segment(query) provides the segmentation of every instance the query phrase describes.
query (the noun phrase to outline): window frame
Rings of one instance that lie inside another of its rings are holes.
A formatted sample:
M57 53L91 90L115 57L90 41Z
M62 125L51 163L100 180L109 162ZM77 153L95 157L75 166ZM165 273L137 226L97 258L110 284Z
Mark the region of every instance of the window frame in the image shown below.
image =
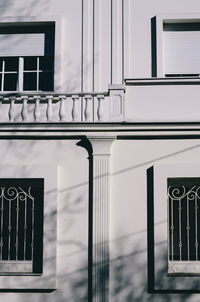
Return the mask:
M40 89L40 76L41 74L50 73L53 79L54 74L53 61L52 64L52 69L50 70L51 69L42 70L40 67L40 60L43 58L48 58L49 56L18 56L14 57L0 57L0 60L2 60L2 68L0 71L1 78L0 79L0 93L26 93L50 92L54 91L54 85L53 81L52 82L52 89L50 90ZM5 75L9 75L10 74L16 74L17 78L16 83L16 90L6 90L4 89L5 83ZM25 74L36 74L36 89L24 89L24 87L25 79L24 81ZM5 68L6 62L11 58L13 58L17 60L17 66L18 64L17 70L9 71L8 72ZM36 68L34 69L25 69L24 64L26 58L31 58L36 59ZM54 56L52 56L52 60L54 59Z
M152 34L156 35L156 77L160 78L165 77L165 78L169 78L165 76L164 47L164 41L163 37L164 35L163 24L177 23L185 23L183 24L192 23L200 23L200 14L198 13L175 13L173 14L159 14L154 17L156 21L156 31ZM181 77L174 76L170 76L170 78L177 78L180 79ZM184 76L183 79L188 77Z
M61 87L62 70L61 57L61 38L62 24L63 22L61 17L51 15L53 16L34 16L24 17L26 16L20 17L4 17L0 18L0 27L15 26L15 25L20 27L21 26L43 26L51 24L51 23L55 25L54 48L54 68L53 72L54 86L54 91L59 91ZM7 94L11 92L9 91L1 91L0 93L3 94ZM21 92L23 92L21 91L15 91L15 93ZM37 94L37 91L33 91L36 92Z

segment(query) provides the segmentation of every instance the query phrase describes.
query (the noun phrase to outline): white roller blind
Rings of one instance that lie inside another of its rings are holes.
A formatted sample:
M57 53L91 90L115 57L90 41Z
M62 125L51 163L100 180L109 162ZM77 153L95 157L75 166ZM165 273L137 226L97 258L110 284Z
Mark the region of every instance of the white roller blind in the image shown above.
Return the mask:
M0 34L0 56L43 56L45 51L45 34L43 33L28 33L26 34Z
M165 74L200 74L200 31L164 31L164 71Z

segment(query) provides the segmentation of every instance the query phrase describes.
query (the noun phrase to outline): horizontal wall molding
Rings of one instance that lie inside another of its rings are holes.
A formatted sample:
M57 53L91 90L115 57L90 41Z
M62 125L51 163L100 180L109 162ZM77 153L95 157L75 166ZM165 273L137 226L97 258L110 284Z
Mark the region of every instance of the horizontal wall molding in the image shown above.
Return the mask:
M191 85L200 85L200 78L190 78L192 77L185 78L187 77L182 78L178 78L172 77L174 78L141 78L129 79L125 79L125 84L129 86L133 86L152 85Z

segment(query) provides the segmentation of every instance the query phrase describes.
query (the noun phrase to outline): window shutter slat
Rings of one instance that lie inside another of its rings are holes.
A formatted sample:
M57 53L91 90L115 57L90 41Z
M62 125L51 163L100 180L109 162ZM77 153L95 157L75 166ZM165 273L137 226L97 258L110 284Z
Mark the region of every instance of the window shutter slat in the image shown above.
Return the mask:
M29 33L27 34L0 34L0 56L43 56L45 53L45 34L43 33Z
M200 31L164 31L164 54L165 74L200 74Z

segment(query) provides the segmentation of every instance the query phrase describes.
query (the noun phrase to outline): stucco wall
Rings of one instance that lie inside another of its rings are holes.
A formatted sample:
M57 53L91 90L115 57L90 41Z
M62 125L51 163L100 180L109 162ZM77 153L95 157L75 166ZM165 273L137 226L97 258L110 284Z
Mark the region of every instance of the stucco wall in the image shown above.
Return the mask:
M198 301L200 295L147 294L147 169L156 164L199 163L199 156L200 140L168 140L138 141L114 141L112 148L111 167L111 196L110 213L111 277L110 283L111 289L110 295L111 301L154 301L158 299L162 301ZM26 140L13 140L7 141L1 140L1 152L2 164L16 165L29 164L37 164L44 166L50 164L55 164L59 166L58 175L58 239L57 262L57 286L58 290L50 294L31 293L33 294L0 293L0 297L9 301L45 301L87 301L87 274L88 194L88 165L87 152L75 144L79 141L71 140L39 140L34 141ZM165 227L166 221L156 221L156 227L161 228ZM164 242L159 242L160 250L160 262L164 256L162 252Z
M7 141L1 140L1 151L2 165L13 165L15 169L20 169L20 165L40 165L42 169L48 169L48 165L57 165L58 169L58 190L57 213L57 290L50 294L35 293L33 294L23 294L13 293L8 294L0 293L0 299L10 301L55 301L59 302L66 301L87 301L87 283L88 225L88 167L87 152L82 148L75 145L79 141L71 140L62 141L42 140L37 141L19 140L13 140ZM49 221L49 231L56 226ZM55 211L52 214L52 223L54 220ZM51 259L47 259L47 260L51 266ZM30 282L33 282L30 275Z
M151 77L151 18L160 13L178 14L183 13L194 13L198 12L199 4L197 0L187 1L160 1L152 0L147 2L138 0L136 1L126 0L104 1L95 1L91 0L83 1L79 0L71 1L54 1L40 0L36 2L31 0L26 1L12 0L3 0L1 3L0 19L7 16L49 16L56 15L62 18L62 36L61 40L62 70L62 90L69 91L78 91L82 89L85 91L105 91L109 83L121 83L123 78L146 77Z
M199 301L199 294L147 294L147 195L147 169L156 164L199 164L200 140L178 140L132 141L128 141L116 141L112 147L112 170L110 218L111 244L111 301ZM163 285L163 274L167 273L166 269L162 270L163 261L167 257L165 248L167 242L161 238L159 242L156 242L157 248L157 253L156 260L162 267L157 278ZM155 222L155 228L159 228L166 232L167 228L166 220L162 220L162 214L159 219L157 214L157 219ZM180 282L180 277L177 277L176 282ZM197 286L199 282L196 278Z

